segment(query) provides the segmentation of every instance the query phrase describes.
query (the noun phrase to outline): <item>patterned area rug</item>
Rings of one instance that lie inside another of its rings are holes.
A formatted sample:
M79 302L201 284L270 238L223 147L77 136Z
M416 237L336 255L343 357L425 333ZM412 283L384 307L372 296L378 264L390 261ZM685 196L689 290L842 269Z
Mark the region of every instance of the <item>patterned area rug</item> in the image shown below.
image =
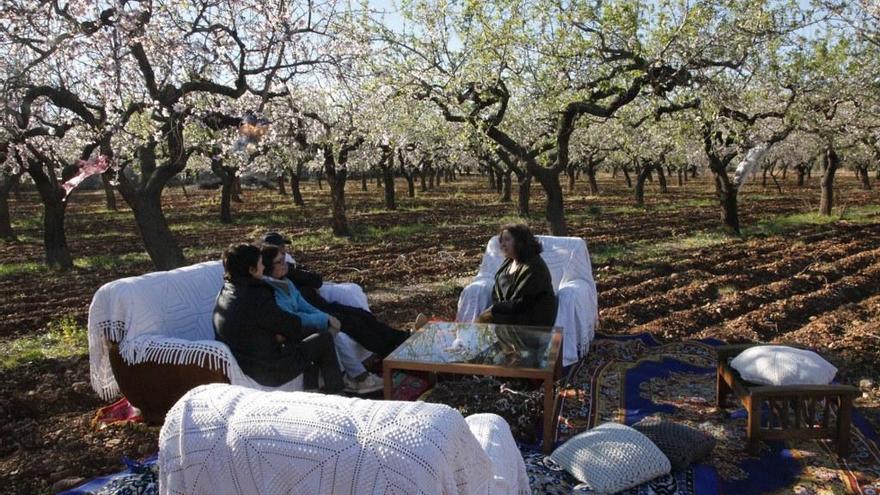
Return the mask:
M608 421L632 424L647 416L657 415L701 429L715 437L717 444L711 458L705 462L630 490L628 494L833 494L856 493L871 495L880 493L880 439L857 411L853 419L852 454L845 461L838 458L827 441L765 442L759 456L749 456L745 451L746 412L733 402L723 413L714 408L715 392L715 341L690 341L661 344L648 334L633 336L598 336L586 360L571 371L563 386L563 400L557 434L557 445L583 431ZM534 493L548 494L589 493L577 481L536 450L525 448L523 452ZM496 397L481 396L478 400L502 415L513 414L506 419L513 425L522 425L522 415L541 402L538 392L529 392L532 396L522 401L523 392L505 393L503 385L498 384ZM519 427L525 442L533 440L526 428ZM477 412L472 404L467 412ZM512 405L499 409L499 403Z
M759 456L749 456L745 451L746 412L733 403L722 413L715 409L715 341L690 341L661 344L648 334L632 336L597 336L587 358L573 369L562 383L563 397L557 433L557 445L580 432L608 421L632 424L647 416L658 415L706 431L716 438L716 449L706 462L655 480L625 492L629 495L778 494L880 494L880 438L856 410L853 420L852 452L846 460L838 459L827 441L764 442ZM538 451L535 442L540 436L540 421L535 420L542 403L540 394L529 381L500 382L493 379L456 379L443 382L422 397L426 400L445 403L458 407L465 415L481 412L494 412L506 418L520 441L533 493L553 495L590 492ZM150 461L116 476L112 482L91 483L68 494L155 494L155 469ZM394 381L409 398L425 386L418 380L406 381L401 377Z

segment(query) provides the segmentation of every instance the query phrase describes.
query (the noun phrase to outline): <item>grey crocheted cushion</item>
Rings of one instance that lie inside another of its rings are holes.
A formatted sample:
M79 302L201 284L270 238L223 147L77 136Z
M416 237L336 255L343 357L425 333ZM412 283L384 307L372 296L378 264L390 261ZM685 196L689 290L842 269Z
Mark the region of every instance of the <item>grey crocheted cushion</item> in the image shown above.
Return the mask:
M572 438L554 451L550 457L590 489L599 494L611 494L641 484L655 478L669 473L671 469L669 460L647 437L630 427L615 423L606 423Z
M678 471L686 468L691 464L707 457L712 451L715 445L715 438L701 431L685 425L655 417L647 417L631 426L646 436L664 453L669 460L673 470Z

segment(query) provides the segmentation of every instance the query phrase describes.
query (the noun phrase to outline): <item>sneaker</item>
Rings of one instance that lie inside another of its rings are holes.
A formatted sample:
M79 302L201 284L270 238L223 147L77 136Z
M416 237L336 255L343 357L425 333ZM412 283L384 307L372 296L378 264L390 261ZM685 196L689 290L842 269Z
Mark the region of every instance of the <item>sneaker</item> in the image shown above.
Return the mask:
M363 381L357 381L350 379L346 374L344 377L345 388L346 392L357 394L359 395L378 391L384 389L384 383L383 378L371 372Z

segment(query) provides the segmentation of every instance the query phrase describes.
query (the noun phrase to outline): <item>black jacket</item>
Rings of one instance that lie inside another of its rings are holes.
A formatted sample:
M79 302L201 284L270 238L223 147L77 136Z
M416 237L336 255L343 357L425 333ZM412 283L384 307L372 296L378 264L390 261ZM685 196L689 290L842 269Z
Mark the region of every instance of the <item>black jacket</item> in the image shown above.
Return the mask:
M276 304L273 289L266 283L251 276L226 282L217 297L213 317L216 339L229 346L238 364L244 373L263 386L278 386L295 378L308 363L303 363L298 344L304 337L299 318L280 309ZM276 341L275 334L283 335L288 340L283 346Z
M496 273L493 294L492 316L495 323L519 325L551 326L555 323L557 312L557 299L553 290L551 273L540 255L536 255L520 261L517 270L512 274L506 274L513 260L507 258Z

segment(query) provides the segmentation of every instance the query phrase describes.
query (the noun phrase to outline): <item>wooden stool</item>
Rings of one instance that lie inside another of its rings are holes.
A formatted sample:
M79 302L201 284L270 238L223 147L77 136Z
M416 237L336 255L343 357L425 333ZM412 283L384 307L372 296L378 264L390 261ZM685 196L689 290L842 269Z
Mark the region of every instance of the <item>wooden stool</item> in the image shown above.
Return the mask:
M836 441L838 456L846 457L849 453L852 406L853 399L861 394L858 388L846 385L807 385L775 386L761 385L745 381L729 364L730 360L747 348L762 344L723 345L717 348L718 365L717 370L716 404L719 409L723 408L725 399L731 391L735 394L748 412L747 435L747 450L753 454L759 453L759 440L831 439ZM769 413L766 418L762 417L765 410Z

